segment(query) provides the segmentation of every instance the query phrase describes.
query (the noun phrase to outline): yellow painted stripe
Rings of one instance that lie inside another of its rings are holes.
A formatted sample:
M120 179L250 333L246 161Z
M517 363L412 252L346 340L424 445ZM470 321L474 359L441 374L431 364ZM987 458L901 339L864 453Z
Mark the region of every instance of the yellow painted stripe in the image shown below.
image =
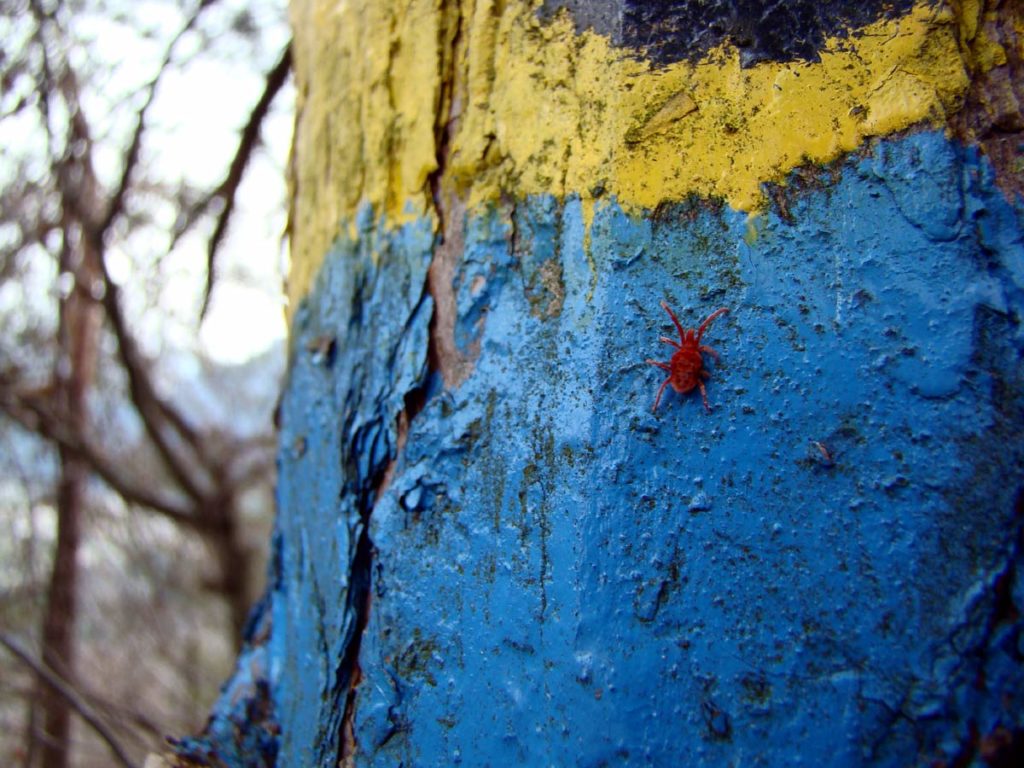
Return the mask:
M299 110L294 160L293 269L289 294L303 296L331 241L353 224L356 208L367 203L391 225L432 213L428 176L437 168L436 124L450 105L456 131L447 156L446 177L471 205L486 204L504 194L519 198L530 194L580 195L590 210L597 187L628 210L640 211L693 194L723 198L736 209L751 211L762 205L761 182L782 180L791 169L806 162L826 162L858 147L867 137L885 135L924 121L941 126L961 104L974 66L971 50L985 50L986 59L998 60L998 51L958 44L976 31L981 12L976 0L963 2L960 14L923 2L904 17L878 22L846 38L829 41L818 63L767 63L741 70L737 51L722 47L699 61L655 69L591 31L577 34L565 13L548 23L539 22L532 3L494 0L292 0ZM453 98L444 102L442 83L450 83Z

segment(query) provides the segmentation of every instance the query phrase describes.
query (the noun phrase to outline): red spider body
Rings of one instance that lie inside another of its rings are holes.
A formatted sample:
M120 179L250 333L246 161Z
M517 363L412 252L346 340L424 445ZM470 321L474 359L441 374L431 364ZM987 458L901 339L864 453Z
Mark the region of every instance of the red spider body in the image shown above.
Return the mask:
M670 384L677 393L684 394L696 388L700 389L705 409L710 412L704 381L711 376L704 367L703 353L707 353L718 359L718 354L711 348L700 344L704 332L712 321L729 310L723 307L710 314L697 329L684 329L665 301L660 303L669 315L677 329L680 337L679 343L662 335L660 340L674 347L675 351L668 363L647 359L647 363L666 370L670 373L659 388L652 411L656 411L665 388Z

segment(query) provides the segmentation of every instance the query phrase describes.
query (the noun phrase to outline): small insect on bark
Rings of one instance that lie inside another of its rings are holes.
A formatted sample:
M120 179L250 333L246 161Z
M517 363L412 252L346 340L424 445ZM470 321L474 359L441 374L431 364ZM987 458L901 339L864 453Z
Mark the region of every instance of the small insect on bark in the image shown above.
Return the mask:
M679 342L664 336L660 337L660 341L669 344L676 350L667 363L648 359L647 363L668 371L668 376L661 385L652 408L652 412L656 411L665 388L670 384L677 393L684 394L699 387L705 409L710 412L704 381L711 376L704 367L703 353L708 353L718 360L718 353L710 347L701 344L702 337L709 324L721 315L729 312L728 308L720 308L710 314L697 329L684 329L670 307L662 300L661 305L669 315L679 334Z

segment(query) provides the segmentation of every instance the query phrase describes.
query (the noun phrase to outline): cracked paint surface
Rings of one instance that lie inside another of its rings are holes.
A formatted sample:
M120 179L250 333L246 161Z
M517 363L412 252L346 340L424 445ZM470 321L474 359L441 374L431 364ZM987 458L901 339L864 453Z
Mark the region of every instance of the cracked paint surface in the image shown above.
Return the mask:
M543 194L581 199L587 218L603 193L635 215L693 194L723 199L737 209L754 210L764 205L761 183L781 180L803 162L827 162L855 149L869 137L890 134L923 121L942 126L963 102L972 74L997 64L1002 46L986 38L981 3L965 2L954 12L943 3L923 2L843 35L824 37L816 60L762 61L744 68L739 49L722 44L695 61L676 61L658 67L588 28L579 34L566 11L543 20L539 2L396 0L340 3L335 0L304 0L291 3L297 50L298 136L294 159L293 252L296 256L288 290L294 302L306 294L324 255L361 206L370 205L393 225L433 214L428 178L439 169L436 128L457 119L444 171L472 206Z
M1021 727L1021 618L1000 600L1019 607L1022 587L1017 581L1022 517L1021 375L1022 246L1017 212L1005 203L976 154L928 132L878 145L828 172L829 189L791 193L787 221L772 211L759 218L752 237L745 216L724 208L679 205L653 220L632 217L611 201L597 208L590 245L602 277L591 295L580 202L538 198L469 218L457 287L462 338L482 347L474 372L455 392L431 384L425 407L413 420L391 482L374 507L370 530L376 553L373 605L362 646L354 725L358 765L669 764L720 765L736 760L788 766L795 755L835 765L900 765L957 754L972 722L985 734L1000 725ZM692 324L718 304L732 308L712 331L721 358L708 385L714 411L707 415L697 398L668 393L657 416L649 410L660 376L642 364L671 329L657 303L665 298ZM553 261L562 282L559 302L535 301L536 276Z
M1015 62L1021 51L990 41L990 3L963 2L955 15L930 2L825 46L817 61L759 62L743 69L735 52L653 68L557 14L546 22L514 2L295 3L300 101L290 377L281 407L279 511L269 589L244 653L203 737L180 743L179 754L199 765L593 765L845 765L982 764L1003 742L1019 750L1024 728L1024 454L1023 205L998 187L989 161L941 130L967 93L970 73L1000 71L998 49ZM673 334L662 300L691 328L717 306L730 307L705 337L722 357L709 363L708 414L697 396L666 391L657 415L649 410L663 375L643 361L667 352L657 337ZM999 76L968 97L979 117L960 132L968 138L1013 111ZM804 80L816 85L772 119L764 95ZM705 171L684 164L688 135ZM719 115L689 135L687 120Z
M339 242L326 261L314 295L296 313L287 394L281 404L282 433L273 579L271 653L279 679L293 681L275 688L275 706L282 725L281 752L284 766L333 765L339 752L346 698L356 670L351 653L366 604L371 562L365 524L398 446L397 414L405 408L405 397L424 373L432 302L424 289L433 238L429 226L410 224L396 231L382 231L367 213L360 219L357 238Z
M581 203L540 197L466 217L464 256L454 276L456 344L480 346L474 372L455 391L425 366L430 298L423 293L431 240L427 226L382 231L366 214L357 240L339 244L297 317L290 382L282 406L281 484L268 675L280 731L277 766L333 765L346 748L358 765L658 764L792 764L793 757L835 765L898 765L957 756L976 734L1021 727L1024 702L1021 554L1024 448L1021 444L1024 263L1019 210L1007 205L982 159L936 132L879 143L787 192L786 205L757 218L694 201L639 219L609 200L595 212L590 249L602 278L592 287ZM649 412L660 374L642 363L671 328L657 303L664 298L691 324L716 305L731 307L712 332L722 360L711 369L709 415L696 398L667 393L658 415ZM360 561L359 544L367 523L373 562ZM357 663L347 652L363 620ZM544 275L557 275L558 290L546 294ZM400 442L401 414L412 415Z

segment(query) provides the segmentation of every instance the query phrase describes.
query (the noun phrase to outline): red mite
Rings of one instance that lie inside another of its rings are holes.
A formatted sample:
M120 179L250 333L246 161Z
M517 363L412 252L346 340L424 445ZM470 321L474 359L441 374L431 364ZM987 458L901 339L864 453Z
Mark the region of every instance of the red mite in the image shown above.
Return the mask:
M711 376L705 368L702 353L706 352L718 360L718 353L711 348L700 344L704 332L710 323L723 314L728 313L728 308L719 308L708 316L696 331L689 329L684 330L673 311L669 307L663 300L661 305L669 315L678 330L681 341L677 342L665 336L659 337L661 341L673 346L676 350L668 363L647 359L646 363L656 366L670 372L659 389L651 412L656 411L662 395L667 385L671 384L674 390L682 394L699 387L702 396L705 409L710 410L703 379L707 379Z

